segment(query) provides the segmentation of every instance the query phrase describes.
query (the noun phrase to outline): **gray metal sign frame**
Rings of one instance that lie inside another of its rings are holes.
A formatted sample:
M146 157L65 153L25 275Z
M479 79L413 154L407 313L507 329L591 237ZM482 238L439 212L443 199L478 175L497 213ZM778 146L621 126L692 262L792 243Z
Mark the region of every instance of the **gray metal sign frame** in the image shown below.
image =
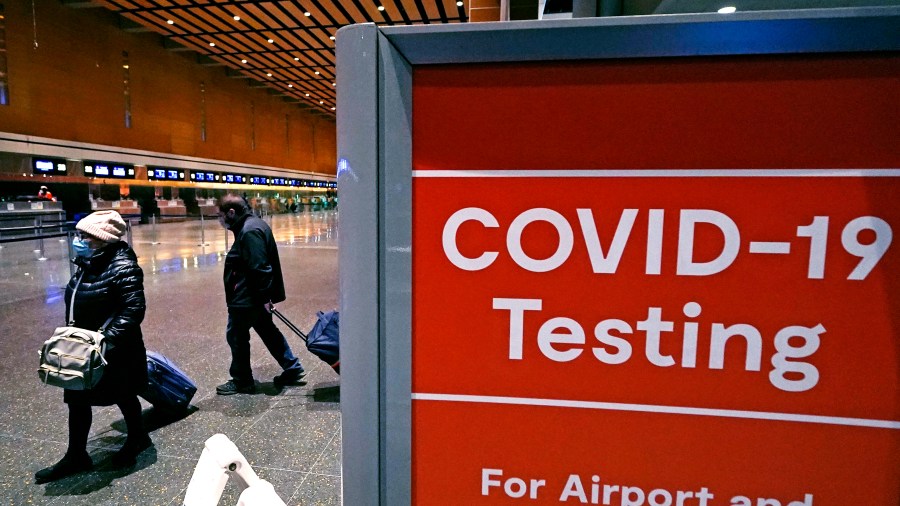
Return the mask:
M390 27L365 24L341 28L337 38L338 99L337 110L338 183L341 194L340 241L340 264L342 395L342 488L344 504L356 506L411 504L411 300L412 72L417 65L535 61L845 52L900 51L900 7L861 8L716 14L594 18L567 20Z

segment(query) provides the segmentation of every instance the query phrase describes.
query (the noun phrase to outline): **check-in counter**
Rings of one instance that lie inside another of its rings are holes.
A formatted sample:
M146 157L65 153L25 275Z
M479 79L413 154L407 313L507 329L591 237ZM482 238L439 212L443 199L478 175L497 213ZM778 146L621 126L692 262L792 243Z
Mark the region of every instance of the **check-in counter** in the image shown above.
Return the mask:
M186 207L182 199L173 199L169 200L157 200L156 202L159 209L160 222L165 222L184 221L187 213Z
M93 211L106 210L114 210L124 217L139 217L141 214L141 207L136 201L127 199L126 199L112 201L96 200L91 200L91 208Z
M208 199L198 199L198 203L199 211L204 217L211 217L216 215L218 211L218 205L215 199L212 198Z
M44 228L44 233L58 233L64 230L62 224L66 217L62 202L52 201L34 200L36 201L27 201L5 202L0 203L0 238L16 237L34 235L33 229L21 230L22 227L35 227L39 225L45 226L51 222L58 222L60 226L51 228ZM2 230L4 229L21 229L19 230Z

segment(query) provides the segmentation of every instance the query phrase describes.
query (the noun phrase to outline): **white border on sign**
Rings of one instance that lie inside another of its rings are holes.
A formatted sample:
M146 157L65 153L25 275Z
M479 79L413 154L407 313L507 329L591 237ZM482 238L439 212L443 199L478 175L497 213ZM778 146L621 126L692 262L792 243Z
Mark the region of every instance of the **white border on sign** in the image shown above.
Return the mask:
M616 411L623 411L704 416L809 423L818 424L852 426L900 430L900 421L785 413L670 406L571 400L470 395L427 393L413 393L411 399L419 401L465 402L469 403L556 407Z

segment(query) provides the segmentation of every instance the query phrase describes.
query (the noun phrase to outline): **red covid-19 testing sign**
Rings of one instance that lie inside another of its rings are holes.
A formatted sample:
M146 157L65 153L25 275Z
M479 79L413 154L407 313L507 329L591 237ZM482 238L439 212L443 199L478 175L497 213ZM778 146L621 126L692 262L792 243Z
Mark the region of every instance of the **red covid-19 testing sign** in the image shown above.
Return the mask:
M413 75L412 491L414 504L542 504L644 506L891 506L900 504L900 282L900 165L897 120L900 115L900 58L875 54L706 58L417 67Z

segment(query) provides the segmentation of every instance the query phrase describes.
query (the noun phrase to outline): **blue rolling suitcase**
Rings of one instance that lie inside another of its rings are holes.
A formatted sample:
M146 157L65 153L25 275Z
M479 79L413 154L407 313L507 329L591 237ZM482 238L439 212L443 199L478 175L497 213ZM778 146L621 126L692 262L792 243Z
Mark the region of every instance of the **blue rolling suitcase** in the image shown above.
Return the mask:
M154 408L176 413L186 411L197 389L195 383L169 359L157 352L147 351L148 383L147 389L140 395L155 407Z
M317 320L309 334L305 334L277 310L273 309L273 314L305 341L308 350L333 368L336 373L340 374L339 341L339 311L317 312Z

